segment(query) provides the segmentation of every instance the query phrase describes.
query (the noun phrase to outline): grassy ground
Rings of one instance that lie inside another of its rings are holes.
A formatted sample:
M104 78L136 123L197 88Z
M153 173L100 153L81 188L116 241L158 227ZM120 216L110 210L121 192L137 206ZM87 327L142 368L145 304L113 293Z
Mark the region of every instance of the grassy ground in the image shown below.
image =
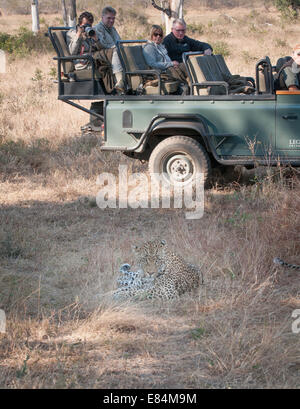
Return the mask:
M0 388L230 388L299 388L300 354L300 336L292 333L292 310L300 308L299 273L275 268L271 260L277 256L299 264L300 196L299 171L293 170L286 176L246 183L237 178L225 183L221 177L215 177L211 188L206 191L204 218L187 222L183 210L127 209L100 210L93 199L98 192L97 177L103 171L117 171L119 162L128 164L132 172L146 167L117 154L101 153L97 138L80 136L79 127L87 121L86 115L56 100L56 85L52 83L55 65L52 59L53 53L44 51L42 55L10 55L7 74L0 74L0 202L0 308L7 313L7 333L0 335ZM249 9L211 9L187 10L188 23L205 25L202 35L199 27L193 26L195 37L212 42L225 41L230 53L226 58L233 72L254 75L255 59L268 54L273 60L288 53L299 33L297 24L274 27L279 18L273 10L258 9L251 18ZM164 303L140 302L115 303L110 299L120 264L124 262L135 263L130 246L152 237L164 237L171 247L203 270L205 282L195 293L183 296L180 302ZM0 18L0 32L16 33L20 25L30 25L29 16ZM148 24L154 22L159 14L149 9L147 13ZM45 24L53 24L59 16L45 14ZM262 31L252 31L252 23ZM140 25L139 32L143 34L144 26ZM235 24L226 15L236 19Z

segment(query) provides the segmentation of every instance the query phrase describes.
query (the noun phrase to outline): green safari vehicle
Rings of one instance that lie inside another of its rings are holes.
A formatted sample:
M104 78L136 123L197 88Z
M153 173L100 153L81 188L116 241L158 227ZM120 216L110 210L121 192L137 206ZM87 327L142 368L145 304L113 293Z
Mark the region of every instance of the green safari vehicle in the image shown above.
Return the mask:
M106 95L92 58L87 56L91 63L89 69L76 72L72 61L79 56L69 56L65 41L66 27L49 27L49 36L57 54L59 99L90 114L92 118L100 121L99 133L102 137L101 150L106 151L120 151L131 157L148 161L150 172L163 174L171 182L175 180L185 183L192 179L196 172L201 172L208 178L212 166L221 165L243 165L250 167L256 164L265 165L289 164L295 166L300 166L300 91L275 90L275 82L276 74L281 67L271 65L270 59L266 57L258 61L255 68L255 79L249 77L241 79L251 85L247 91L231 91L227 79L239 77L231 74L222 56L204 56L199 53L185 53L184 60L191 83L189 94L182 92L178 81L166 81L159 71L149 69L143 57L142 50L143 41L120 41L117 46L126 82L126 92L122 95ZM74 100L93 100L91 109L86 109Z

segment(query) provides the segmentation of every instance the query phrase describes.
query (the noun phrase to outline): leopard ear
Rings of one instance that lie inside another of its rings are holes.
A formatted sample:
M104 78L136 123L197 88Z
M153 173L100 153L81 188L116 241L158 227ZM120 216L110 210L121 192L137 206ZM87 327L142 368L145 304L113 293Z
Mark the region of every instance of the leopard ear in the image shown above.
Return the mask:
M166 245L166 241L165 240L161 240L161 244L164 245Z
M136 251L140 248L136 245L133 245L131 246L133 251Z

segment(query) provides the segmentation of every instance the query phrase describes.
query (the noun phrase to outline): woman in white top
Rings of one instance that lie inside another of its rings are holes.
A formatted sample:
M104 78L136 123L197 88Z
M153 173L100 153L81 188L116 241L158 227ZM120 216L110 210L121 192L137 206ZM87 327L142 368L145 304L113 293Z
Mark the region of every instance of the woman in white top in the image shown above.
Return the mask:
M150 32L150 38L143 48L143 52L146 62L151 68L156 69L168 75L170 79L180 80L181 83L187 83L187 73L184 64L177 61L172 61L168 55L167 51L165 47L162 43L163 39L163 30L161 26L157 25L153 25Z

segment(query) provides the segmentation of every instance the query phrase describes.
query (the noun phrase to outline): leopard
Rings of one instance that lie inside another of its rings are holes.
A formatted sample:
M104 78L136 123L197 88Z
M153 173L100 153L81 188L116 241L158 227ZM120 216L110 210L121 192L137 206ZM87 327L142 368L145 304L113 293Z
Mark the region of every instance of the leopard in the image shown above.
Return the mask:
M136 271L130 271L131 267L127 262L121 266L119 271L121 274L117 279L117 290L114 291L113 296L115 300L127 298L132 295L132 294L139 289L147 290L146 289L150 288L154 281L154 277L146 274L140 269Z
M165 240L159 239L154 239L146 242L140 246L135 246L134 249L137 256L137 264L146 278L153 280L147 282L146 286L133 286L127 289L127 291L123 290L123 294L126 298L133 297L141 299L160 299L165 300L178 299L181 295L194 289L204 283L202 271L196 266L187 262L178 254L170 250Z
M296 270L300 270L300 265L292 264L288 263L284 261L278 257L274 258L273 261L274 263L282 266L285 267Z

